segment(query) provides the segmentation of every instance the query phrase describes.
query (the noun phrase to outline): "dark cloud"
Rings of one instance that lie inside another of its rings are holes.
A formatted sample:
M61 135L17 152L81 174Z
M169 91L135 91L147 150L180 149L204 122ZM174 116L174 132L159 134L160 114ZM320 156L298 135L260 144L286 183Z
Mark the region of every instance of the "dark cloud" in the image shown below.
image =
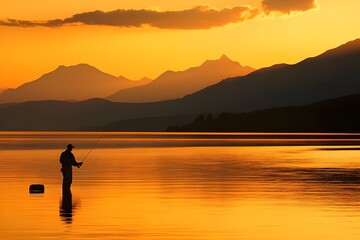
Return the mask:
M288 14L292 12L306 11L317 7L316 0L263 0L262 2L262 6L265 12L268 13L274 11L280 12L283 13Z
M138 27L149 26L164 29L208 29L223 26L232 23L236 23L251 19L257 16L262 12L258 9L245 6L240 6L218 10L202 6L180 11L170 11L138 10L127 10L121 9L107 12L99 11L88 12L76 14L71 17L63 19L58 19L43 21L34 21L10 19L4 20L0 20L0 26L31 27L35 27L39 26L46 27L60 27L64 25L74 24L95 25L126 27ZM290 14L291 12L306 11L317 7L316 0L262 0L262 11L268 14L275 11L284 14Z
M51 20L44 22L40 22L24 20L8 19L4 21L2 20L0 20L0 26L6 26L25 27L34 27L38 26L51 27L57 27L63 25L63 20L57 19L59 20Z
M0 21L0 25L6 26L29 27L43 26L44 27L58 27L69 24L99 25L125 27L141 27L145 25L165 29L209 29L215 27L223 26L232 23L242 22L242 21L253 18L259 14L258 10L245 6L241 6L219 10L199 6L191 9L180 11L164 11L164 12L149 10L117 10L108 12L98 11L76 14L69 18L44 21L30 21L10 19L4 21Z

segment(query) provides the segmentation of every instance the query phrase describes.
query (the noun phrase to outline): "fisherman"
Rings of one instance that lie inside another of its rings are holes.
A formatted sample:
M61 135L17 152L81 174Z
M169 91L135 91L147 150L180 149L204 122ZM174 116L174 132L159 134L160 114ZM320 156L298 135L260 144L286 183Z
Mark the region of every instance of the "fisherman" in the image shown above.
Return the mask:
M72 166L76 166L79 168L84 163L80 162L76 162L75 158L72 152L71 152L74 147L72 144L67 144L67 149L63 152L61 154L60 158L60 162L62 165L61 171L63 175L63 180L62 187L63 193L71 193L71 189L70 191L72 180Z

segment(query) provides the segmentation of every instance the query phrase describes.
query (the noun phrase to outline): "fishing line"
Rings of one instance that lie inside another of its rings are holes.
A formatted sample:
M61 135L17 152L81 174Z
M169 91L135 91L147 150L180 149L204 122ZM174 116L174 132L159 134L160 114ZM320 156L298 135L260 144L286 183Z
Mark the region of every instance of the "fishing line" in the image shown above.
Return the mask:
M86 155L83 160L82 163L84 162L89 154L94 148L95 146L103 135L104 133L104 131L103 131L96 141Z

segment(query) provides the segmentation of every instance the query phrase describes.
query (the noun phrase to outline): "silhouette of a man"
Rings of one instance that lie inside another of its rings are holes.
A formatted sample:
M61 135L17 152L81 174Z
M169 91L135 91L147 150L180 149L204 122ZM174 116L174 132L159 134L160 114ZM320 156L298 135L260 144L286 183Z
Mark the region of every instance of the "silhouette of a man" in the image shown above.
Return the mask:
M63 193L71 193L71 189L70 191L72 180L72 166L77 166L78 168L84 163L80 162L76 162L75 158L72 152L71 152L74 147L72 144L68 144L67 147L66 151L62 152L60 158L60 162L62 165L61 171L63 175L63 182L62 187Z

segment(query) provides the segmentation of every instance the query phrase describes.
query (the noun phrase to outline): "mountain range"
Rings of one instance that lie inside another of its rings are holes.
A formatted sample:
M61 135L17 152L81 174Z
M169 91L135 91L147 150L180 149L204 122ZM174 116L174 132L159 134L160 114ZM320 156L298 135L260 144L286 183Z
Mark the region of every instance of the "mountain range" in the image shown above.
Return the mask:
M294 65L281 64L255 71L245 76L226 79L214 85L179 99L150 103L120 103L112 102L102 99L94 99L78 102L48 101L27 102L0 107L0 129L5 130L77 130L92 126L102 126L113 122L130 119L184 115L191 115L205 113L212 113L217 114L225 112L235 113L248 112L261 109L275 108L287 106L298 106L338 97L360 93L360 38L330 50L318 56L306 59Z
M353 94L360 93L360 38L340 46L334 49L329 50L319 56L308 58L294 65L284 64L280 64L258 70L246 76L227 79L217 84L182 99L181 106L187 107L190 103L193 110L218 113L223 112L241 112L292 105L303 105L327 99Z
M0 94L0 103L19 102L41 100L69 100L73 101L84 100L91 98L100 98L105 97L121 89L137 86L149 83L151 80L145 78L137 81L133 81L121 76L117 77L103 72L87 64L78 64L80 65L65 67L67 66L60 66L55 70L40 77L39 79L26 83L15 89L9 89Z
M217 83L226 78L238 76L244 76L256 70L248 66L242 66L237 62L230 60L227 56L223 55L220 59L214 60L208 60L198 67L193 67L183 71L173 72L175 71L167 71L148 84L131 88L123 89L108 97L106 99L117 102L129 102L134 103L149 102L153 102L173 99L180 98L198 91L204 88Z
M147 78L135 81L130 80L122 76L117 77L103 72L87 64L82 64L66 67L61 65L55 70L40 77L39 79L26 83L15 89L9 89L0 94L0 103L6 103L45 100L54 100L79 101L94 98L106 98L112 101L123 102L148 102L179 98L219 82L223 79L228 77L245 75L255 70L249 66L242 67L238 62L232 61L225 56L217 60L208 60L198 67L194 67L184 71L175 72L173 71L166 71L153 81Z

